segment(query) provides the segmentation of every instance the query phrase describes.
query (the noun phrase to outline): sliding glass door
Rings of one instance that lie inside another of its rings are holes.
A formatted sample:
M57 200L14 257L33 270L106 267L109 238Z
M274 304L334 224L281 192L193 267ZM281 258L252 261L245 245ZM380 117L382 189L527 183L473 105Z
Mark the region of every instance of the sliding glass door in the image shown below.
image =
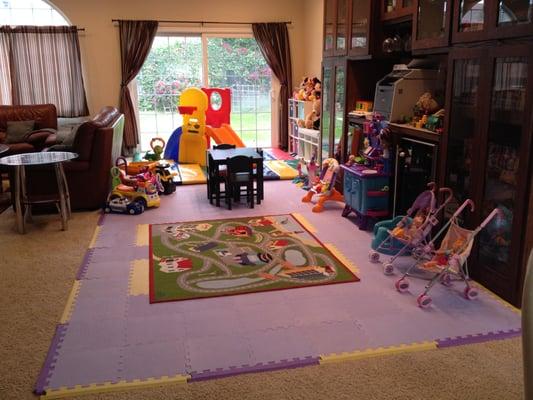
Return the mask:
M222 35L203 33L199 34L161 34L156 37L149 55L137 78L139 114L140 120L141 148L148 151L151 138L157 136L167 139L174 130L181 125L182 120L176 109L180 93L188 87L228 87L232 89L232 102L231 125L247 146L270 147L272 138L272 75L252 35Z

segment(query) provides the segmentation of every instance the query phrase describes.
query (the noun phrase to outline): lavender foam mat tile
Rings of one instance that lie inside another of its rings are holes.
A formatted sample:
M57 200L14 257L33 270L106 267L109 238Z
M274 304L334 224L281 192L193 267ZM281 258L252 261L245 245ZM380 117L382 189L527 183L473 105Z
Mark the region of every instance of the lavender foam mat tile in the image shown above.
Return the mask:
M95 318L90 320L77 320L69 322L61 347L60 355L65 352L89 349L116 348L122 347L125 343L126 325L125 320L116 318L108 319Z
M251 346L252 358L254 364L261 363L276 362L282 360L290 360L296 358L303 358L320 354L319 353L308 336L304 335L301 329L293 327L281 328L249 332L247 338Z
M187 362L188 372L202 372L208 370L214 370L220 368L226 369L232 367L239 367L245 365L251 365L252 362L251 349L250 345L246 337L238 335L228 335L224 336L194 338L186 337L186 345L188 358Z
M131 266L127 262L121 261L103 261L99 262L91 262L89 266L83 276L83 279L97 279L108 278L112 279L123 278L128 277L130 272Z
M50 379L48 387L51 388L70 387L76 385L87 385L100 382L113 381L118 381L120 378L121 348L100 348L102 349L73 350L63 353L59 356Z
M207 337L215 337L231 335L239 335L242 331L242 325L237 311L232 308L225 309L207 309L196 311L185 310L184 318L187 336L196 338Z
M116 261L125 262L132 261L138 259L148 259L149 255L149 246L132 246L127 249L119 251L113 248L101 247L102 248L97 247L90 249L91 255L89 260L89 264L103 262L112 262Z
M299 329L302 336L306 337L317 351L319 355L325 355L333 353L349 352L361 349L365 349L370 347L370 338L363 327L356 322L352 321L337 322L325 323L301 326Z
M173 376L186 373L186 352L182 337L180 341L164 341L155 343L126 346L123 350L122 365L120 375L121 379L130 380L136 379L157 378L164 376Z
M133 317L128 311L128 316L125 322L125 344L131 346L170 341L178 341L182 342L186 334L186 325L185 318L181 313L177 313L166 315L151 315L139 317Z

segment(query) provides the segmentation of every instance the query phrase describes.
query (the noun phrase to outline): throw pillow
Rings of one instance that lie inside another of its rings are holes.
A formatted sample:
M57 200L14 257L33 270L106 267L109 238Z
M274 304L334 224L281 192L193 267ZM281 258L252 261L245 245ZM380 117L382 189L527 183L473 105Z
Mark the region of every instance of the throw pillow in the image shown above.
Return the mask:
M6 143L8 144L19 143L24 142L26 138L34 129L35 121L31 120L32 121L7 121L6 138Z
M74 124L64 124L58 126L57 137L57 142L64 145L68 146L72 146L78 129L81 123Z

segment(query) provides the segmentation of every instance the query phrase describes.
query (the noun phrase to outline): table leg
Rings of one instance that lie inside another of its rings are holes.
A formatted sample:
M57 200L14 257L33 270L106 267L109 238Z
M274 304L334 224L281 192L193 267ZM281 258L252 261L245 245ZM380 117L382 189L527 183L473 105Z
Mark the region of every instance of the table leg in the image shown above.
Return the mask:
M22 190L21 186L26 184L22 180L24 166L15 166L15 196L16 218L17 228L20 234L25 234L24 213L22 202Z
M257 173L258 178L257 181L258 188L257 189L257 205L261 204L261 200L263 200L264 192L264 188L263 183L264 179L263 172L264 171L263 160L261 159L257 165L258 170Z
M60 214L61 218L62 230L68 230L68 217L67 204L64 185L63 180L61 174L61 164L57 162L54 166L59 194L60 206Z
M68 219L71 219L71 208L70 195L68 187L68 184L62 163L59 163L59 167L61 175L62 180L64 185L65 198L67 207L67 215Z

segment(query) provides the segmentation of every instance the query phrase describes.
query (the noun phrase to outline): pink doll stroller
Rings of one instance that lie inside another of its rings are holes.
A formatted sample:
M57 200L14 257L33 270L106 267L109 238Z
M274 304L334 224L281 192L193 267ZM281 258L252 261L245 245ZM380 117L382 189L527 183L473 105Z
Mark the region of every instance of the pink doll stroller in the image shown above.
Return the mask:
M456 211L425 249L426 253L421 256L402 276L394 285L399 292L405 292L409 287L408 276L430 280L423 291L417 298L417 302L420 307L425 308L431 304L432 300L428 293L437 281L449 287L453 280L459 280L464 282L466 286L463 292L465 298L471 300L477 298L478 290L470 285L467 263L467 259L470 254L475 237L500 211L496 207L475 230L469 230L459 226L458 218L466 207L470 205L470 211L474 212L474 202L468 198ZM434 241L447 230L438 250L433 250ZM411 273L415 269L420 272L433 274L431 279L419 274L415 275Z
M417 197L412 205L407 211L406 215L400 219L392 230L387 229L387 235L369 254L370 261L376 263L380 260L380 252L393 255L388 262L383 263L383 270L384 274L389 275L394 272L394 263L399 257L410 253L416 258L423 253L423 249L427 246L433 228L438 222L437 215L451 200L453 196L451 189L447 188L442 188L438 191L445 194L445 199L437 208L437 202L435 194L435 184L432 182L427 185L429 189L423 192ZM392 251L394 246L399 247ZM376 238L380 237L376 233Z

